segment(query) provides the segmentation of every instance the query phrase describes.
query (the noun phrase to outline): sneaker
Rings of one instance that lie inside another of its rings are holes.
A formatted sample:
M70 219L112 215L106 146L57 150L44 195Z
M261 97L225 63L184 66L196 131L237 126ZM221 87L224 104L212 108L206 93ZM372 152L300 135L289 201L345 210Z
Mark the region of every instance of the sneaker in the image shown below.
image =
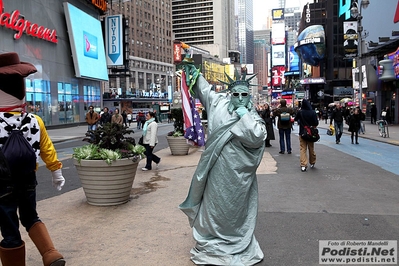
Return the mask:
M279 154L284 154L284 151L280 151Z
M310 164L310 168L314 168L315 164Z
M336 141L336 144L339 144L339 141Z
M142 171L148 171L150 169L148 169L144 167L143 169L142 167Z
M288 154L291 154L293 152L289 151Z
M301 166L301 171L304 172L307 170L305 166Z
M158 170L159 165L161 161L161 158L157 164L156 162L156 167Z

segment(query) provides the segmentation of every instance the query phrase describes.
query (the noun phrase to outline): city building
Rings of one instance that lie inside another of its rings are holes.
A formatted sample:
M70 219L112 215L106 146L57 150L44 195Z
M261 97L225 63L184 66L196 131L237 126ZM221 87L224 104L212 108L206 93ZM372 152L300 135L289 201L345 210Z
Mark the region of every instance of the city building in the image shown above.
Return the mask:
M235 50L235 46L234 1L226 0L191 1L172 0L172 20L174 39L199 48L209 51L211 55L220 58L228 58L228 50Z
M253 42L254 38L253 27L253 0L235 0L237 13L236 18L238 27L238 31L237 35L238 41L237 49L241 54L241 64L254 64L254 46Z
M153 103L163 104L171 101L174 88L174 83L173 46L172 21L172 0L156 1L120 1L110 0L108 4L107 16L122 15L123 24L124 60L123 65L109 66L109 83L104 83L103 94L104 106L111 108L118 106L123 110L134 113L140 110L146 110L154 108Z

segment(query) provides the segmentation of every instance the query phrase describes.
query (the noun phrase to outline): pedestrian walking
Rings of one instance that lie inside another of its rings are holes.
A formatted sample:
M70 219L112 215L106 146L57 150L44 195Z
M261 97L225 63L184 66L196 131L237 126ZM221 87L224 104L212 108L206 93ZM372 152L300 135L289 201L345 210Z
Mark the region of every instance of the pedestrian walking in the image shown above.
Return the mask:
M260 110L260 114L265 123L267 134L267 136L265 142L265 147L270 147L272 146L270 142L270 140L275 140L275 138L273 124L271 116L271 111L270 107L268 103L265 103L262 110Z
M64 258L55 248L45 224L39 218L36 207L36 188L37 184L36 173L39 155L46 165L47 169L51 171L53 185L57 190L61 190L65 182L62 172L62 164L57 158L57 154L53 144L47 133L43 120L39 116L25 112L25 98L26 94L25 77L37 71L34 65L24 62L20 62L18 54L14 53L5 53L0 55L0 116L1 120L0 127L0 148L4 148L6 141L9 137L8 132L10 126L14 129L19 129L29 144L32 154L33 167L29 170L27 161L22 162L19 168L12 167L8 173L7 166L1 165L0 192L0 226L3 239L0 243L0 259L3 266L25 266L25 244L21 237L19 229L19 219L33 242L39 251L45 266L53 265L64 266L65 262ZM15 146L16 150L23 148Z
M140 113L141 112L137 113L136 118L137 125L137 129L140 129L141 127Z
M372 103L370 109L371 120L371 124L375 124L377 120L377 109L374 103Z
M157 138L158 130L158 125L155 119L155 113L153 112L148 112L146 115L146 121L143 127L143 133L142 131L143 139L143 145L146 149L145 156L146 154L146 164L144 168L142 168L143 171L152 170L152 162L156 163L157 168L161 160L158 156L153 153L153 151L158 142L158 136Z
M391 110L387 105L384 110L386 115L385 114L385 119L389 125L392 125L391 112Z
M116 108L113 115L112 114L111 123L116 123L122 125L123 125L123 118L121 114L119 114L119 110L120 109Z
M288 154L292 154L291 139L291 135L292 125L291 118L294 114L294 110L292 108L288 107L287 108L286 100L281 98L280 102L280 106L273 112L273 116L278 119L277 123L277 126L279 133L280 154L284 154L285 152L285 146L287 149Z
M332 121L334 121L334 125L336 140L336 144L339 144L340 142L341 137L343 133L343 126L345 119L345 115L346 111L342 108L340 104L337 104L335 108L332 112L330 120L330 125L332 125Z
M143 112L141 112L139 113L140 117L141 128L144 128L144 125L146 121L146 114Z
M318 127L319 121L316 112L312 108L310 103L308 100L304 99L301 104L301 108L296 115L295 119L298 123L299 127L299 132L300 154L300 163L301 171L303 172L307 171L308 163L309 163L311 168L314 168L316 161L316 154L314 148L314 142L307 141L300 136L304 133L304 127L309 126ZM309 153L309 159L307 154L307 150Z
M94 111L94 106L92 105L90 106L89 107L89 112L86 113L85 119L88 125L88 131L95 130L96 130L97 122L99 121L100 117L98 113Z
M104 124L112 122L111 121L112 116L109 112L109 111L108 107L104 107L103 110L103 112L100 118L100 125L104 125Z
M263 120L258 114L251 101L249 86L249 81L245 79L245 75L235 81L228 77L231 83L227 86L232 98L228 98L223 94L215 92L212 87L196 69L193 65L188 65L191 69L186 75L192 77L189 82L196 96L207 111L209 134L207 140L207 148L203 152L193 177L187 198L179 207L188 217L190 225L193 229L193 234L196 245L191 250L191 259L195 264L206 265L253 265L261 261L264 255L254 235L258 209L258 195L256 171L261 161L265 147L266 131Z
M130 127L132 120L132 114L130 111L127 115L127 119L129 127Z
M354 136L355 138L355 143L358 144L358 135L361 125L361 118L360 109L358 108L354 108L353 112L352 110L349 116L348 121L349 126L348 131L351 132L351 143L354 144Z
M123 120L123 124L126 128L127 126L127 114L125 110L123 110L122 115L121 113Z

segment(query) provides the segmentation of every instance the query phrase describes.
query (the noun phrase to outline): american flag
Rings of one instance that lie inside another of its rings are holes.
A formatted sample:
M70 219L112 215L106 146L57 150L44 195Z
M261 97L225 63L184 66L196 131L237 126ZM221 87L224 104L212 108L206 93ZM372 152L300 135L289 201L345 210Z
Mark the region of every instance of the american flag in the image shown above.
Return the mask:
M197 146L205 146L205 135L198 111L196 109L193 97L191 97L188 87L186 83L186 75L184 71L182 71L181 78L182 107L183 111L184 121L184 127L185 131L184 136L189 144Z

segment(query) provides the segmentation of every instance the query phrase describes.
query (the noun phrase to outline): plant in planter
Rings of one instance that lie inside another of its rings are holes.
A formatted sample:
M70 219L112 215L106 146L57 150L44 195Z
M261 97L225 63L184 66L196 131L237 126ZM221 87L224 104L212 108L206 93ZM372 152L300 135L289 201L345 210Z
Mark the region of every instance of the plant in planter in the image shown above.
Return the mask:
M182 108L174 108L172 109L171 110L171 116L174 122L174 131L169 132L166 138L167 138L170 150L171 150L172 155L187 155L190 147L187 143L187 141L184 137L184 123L183 112Z
M139 160L144 157L145 148L140 145L135 145L134 138L124 136L133 132L126 127L115 123L108 123L93 131L89 131L86 140L91 143L81 147L75 148L72 156L74 160L74 164L78 172L88 203L92 205L104 206L121 204L127 202L129 199Z
M118 159L125 158L132 158L133 161L138 161L144 156L145 148L140 145L136 145L134 138L125 136L128 134L134 133L135 132L122 125L114 123L107 123L95 130L88 131L87 136L84 140L89 142L90 144L80 147L74 149L73 159L74 158L79 161L83 159L88 160L104 160L109 164Z

